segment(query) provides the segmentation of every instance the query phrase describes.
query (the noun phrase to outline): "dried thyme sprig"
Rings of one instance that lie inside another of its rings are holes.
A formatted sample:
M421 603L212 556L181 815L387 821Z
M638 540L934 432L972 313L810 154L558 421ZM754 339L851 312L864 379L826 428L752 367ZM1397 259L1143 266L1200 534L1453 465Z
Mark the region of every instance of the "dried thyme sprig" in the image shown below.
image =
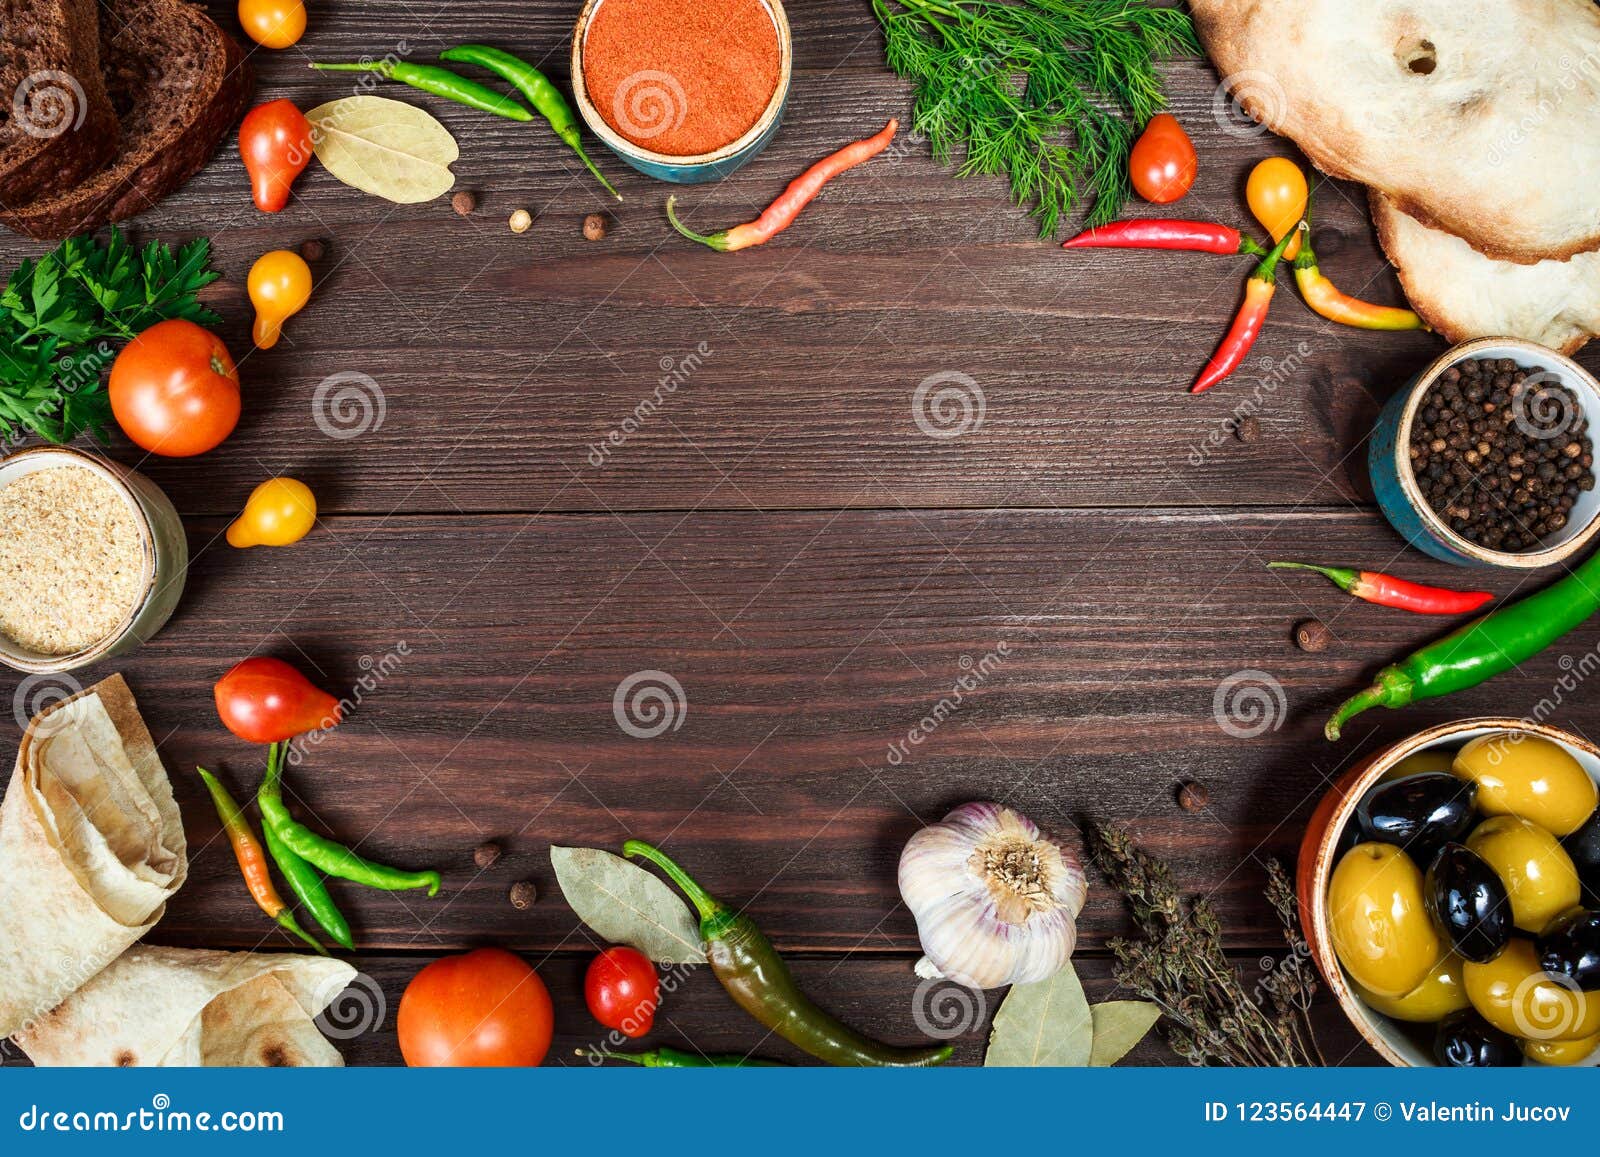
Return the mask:
M1111 940L1117 981L1163 1008L1168 1042L1177 1054L1195 1065L1296 1066L1322 1064L1307 1015L1315 985L1303 939L1299 936L1294 893L1278 864L1270 863L1268 897L1281 921L1293 955L1261 985L1262 998L1253 996L1223 949L1221 925L1208 901L1200 897L1184 905L1167 864L1137 848L1127 834L1112 825L1090 825L1089 846L1096 863L1125 899L1142 938Z

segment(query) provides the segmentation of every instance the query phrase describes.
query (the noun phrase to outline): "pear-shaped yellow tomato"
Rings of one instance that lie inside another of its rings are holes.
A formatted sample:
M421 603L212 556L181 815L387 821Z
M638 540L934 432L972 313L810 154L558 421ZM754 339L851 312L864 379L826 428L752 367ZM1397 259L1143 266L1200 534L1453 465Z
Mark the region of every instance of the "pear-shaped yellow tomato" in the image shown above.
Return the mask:
M1484 965L1466 961L1463 970L1464 984L1473 1007L1496 1028L1527 1041L1572 1041L1600 1035L1600 992L1582 993L1573 983L1547 975L1539 966L1536 949L1531 941L1516 937L1498 957Z
M242 513L227 529L226 538L230 545L239 548L258 546L285 546L296 542L305 537L314 526L316 515L316 501L310 489L303 483L293 478L277 477L263 482L253 490Z
M1330 880L1327 904L1332 943L1339 960L1358 985L1381 997L1400 998L1418 988L1448 952L1434 928L1423 901L1423 874L1401 849L1393 845L1369 842L1356 845L1339 861Z
M1286 158L1270 157L1258 163L1247 178L1246 199L1251 212L1276 242L1295 229L1307 211L1309 196L1307 181L1299 166ZM1292 260L1298 253L1300 241L1298 235L1290 241L1283 254L1284 261Z
M1383 996L1357 985L1357 995L1373 1010L1392 1019L1415 1023L1436 1023L1451 1013L1469 1007L1470 1003L1464 986L1462 958L1452 953L1439 962L1415 989L1398 998Z
M1531 821L1558 837L1569 835L1584 823L1600 803L1600 789L1578 761L1564 747L1548 739L1523 732L1502 732L1475 738L1461 749L1452 766L1455 774L1478 784L1477 807L1486 815L1514 815Z
M1495 816L1478 825L1467 838L1467 846L1487 863L1506 886L1516 928L1539 935L1555 918L1580 903L1581 886L1573 860L1549 831L1519 816Z
M1571 1041L1520 1041L1519 1046L1527 1059L1549 1066L1572 1066L1586 1061L1600 1049L1600 1035Z
M255 346L264 349L274 346L281 335L283 323L303 308L309 300L313 287L311 269L299 254L285 250L269 251L256 260L248 276L248 294L256 310L253 334Z

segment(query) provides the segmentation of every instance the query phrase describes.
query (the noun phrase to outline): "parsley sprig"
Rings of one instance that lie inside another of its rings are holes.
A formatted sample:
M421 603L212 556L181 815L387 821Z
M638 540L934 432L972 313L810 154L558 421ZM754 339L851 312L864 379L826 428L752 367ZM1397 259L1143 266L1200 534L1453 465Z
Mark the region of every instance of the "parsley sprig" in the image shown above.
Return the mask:
M101 379L121 343L159 321L177 317L210 326L221 320L198 302L197 293L220 275L209 267L210 242L198 237L177 251L156 240L136 249L117 228L103 242L89 235L70 239L42 258L22 261L0 293L0 432L8 441L28 431L56 444L66 442L85 430L97 432L110 418L109 401Z

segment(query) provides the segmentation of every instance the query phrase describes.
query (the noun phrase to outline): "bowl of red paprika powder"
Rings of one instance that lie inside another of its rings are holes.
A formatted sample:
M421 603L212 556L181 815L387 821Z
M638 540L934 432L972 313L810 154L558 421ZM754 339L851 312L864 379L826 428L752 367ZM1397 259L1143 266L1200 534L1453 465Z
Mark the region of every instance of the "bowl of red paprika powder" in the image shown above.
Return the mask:
M753 158L775 134L784 108L792 74L792 46L786 14L779 0L586 0L574 31L571 62L572 83L577 106L589 129L626 163L649 176L675 183L701 183L726 177Z

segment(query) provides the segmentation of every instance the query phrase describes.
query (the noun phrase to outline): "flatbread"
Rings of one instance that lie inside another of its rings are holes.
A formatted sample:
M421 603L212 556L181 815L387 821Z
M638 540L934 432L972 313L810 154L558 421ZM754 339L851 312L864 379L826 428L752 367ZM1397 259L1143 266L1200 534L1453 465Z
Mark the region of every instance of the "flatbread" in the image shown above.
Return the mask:
M357 975L349 963L321 956L177 949L137 945L52 1011L39 1018L16 1042L38 1066L255 1066L270 1067L343 1066L341 1055L323 1036L313 1021Z
M1382 193L1372 192L1369 198L1379 241L1396 270L1410 304L1434 330L1453 343L1479 337L1519 337L1572 354L1600 331L1600 252L1582 253L1567 260L1525 265L1492 260L1451 234L1427 227L1401 210Z
M39 713L25 731L0 814L0 1038L18 1032L98 974L155 925L187 874L186 841L170 783L126 681L115 675Z
M1423 224L1455 234L1489 257L1522 263L1561 259L1600 248L1600 7L1592 0L1190 0L1198 31L1211 58L1240 106L1271 129L1294 140L1314 163L1329 174L1361 181L1381 191Z

